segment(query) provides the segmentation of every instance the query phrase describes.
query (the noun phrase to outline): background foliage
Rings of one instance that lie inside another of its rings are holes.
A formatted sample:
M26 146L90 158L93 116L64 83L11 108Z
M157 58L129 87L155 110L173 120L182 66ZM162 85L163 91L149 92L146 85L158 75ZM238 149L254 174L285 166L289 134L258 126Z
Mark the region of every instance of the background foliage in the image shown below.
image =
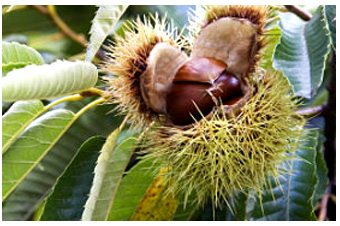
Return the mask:
M305 137L305 141L288 166L293 173L282 178L281 188L274 183L259 196L251 191L236 193L231 201L235 210L233 214L226 206L215 210L209 203L203 208L194 208L189 200L185 208L182 198L162 197L162 180L152 168L157 167L150 162L140 162L135 145L143 133L124 126L123 116L114 111L114 105L102 105L100 89L104 87L101 73L96 68L105 57L103 45L108 44L114 33L122 35L123 23L139 16L157 13L174 21L175 26L182 28L188 24L188 13L196 6L76 6L2 6L3 27L2 38L2 87L3 93L2 116L2 187L3 193L2 214L3 220L318 220L335 220L335 83L336 13L335 6L302 7L303 16L290 7L275 6L276 19L269 24L271 39L269 51L265 56L262 66L266 69L273 67L284 72L294 91L302 100L301 114L313 115L307 127L313 128ZM34 65L44 65L40 76ZM25 83L18 83L18 76L25 78ZM34 89L34 96L28 97Z

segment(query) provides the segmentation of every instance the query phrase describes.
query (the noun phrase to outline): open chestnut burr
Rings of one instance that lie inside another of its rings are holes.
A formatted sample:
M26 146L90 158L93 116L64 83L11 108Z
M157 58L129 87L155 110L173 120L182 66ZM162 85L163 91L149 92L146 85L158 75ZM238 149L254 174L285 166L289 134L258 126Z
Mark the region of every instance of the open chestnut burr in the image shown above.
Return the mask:
M247 21L239 21L228 18L222 18L217 21L213 22L204 28L194 42L190 56L174 46L173 44L162 42L157 43L153 48L145 63L148 65L144 72L140 78L140 88L144 103L150 109L157 115L163 115L167 125L189 127L196 122L209 115L215 107L228 106L229 110L237 106L237 110L245 102L249 87L247 80L248 75L253 69L252 56L259 46L253 44L257 37L257 32L254 26ZM215 32L217 30L221 31L219 33ZM233 32L234 36L230 35Z
M157 18L154 22L137 20L134 30L129 30L122 39L117 36L118 44L111 50L112 63L107 64L107 71L116 76L110 80L110 92L112 96L112 102L118 104L118 109L126 113L132 124L138 128L154 127L147 133L142 153L146 154L145 159L162 162L160 166L170 170L163 175L169 187L165 189L167 194L177 194L187 198L192 194L196 194L195 202L203 207L210 199L216 207L223 202L229 203L229 198L237 192L254 190L261 194L268 175L278 179L282 172L279 166L290 158L297 148L304 130L305 119L297 114L298 101L291 92L291 87L285 78L278 72L261 68L261 58L265 52L266 34L265 24L269 21L269 9L265 6L230 6L206 6L190 26L188 37L177 36L176 31Z

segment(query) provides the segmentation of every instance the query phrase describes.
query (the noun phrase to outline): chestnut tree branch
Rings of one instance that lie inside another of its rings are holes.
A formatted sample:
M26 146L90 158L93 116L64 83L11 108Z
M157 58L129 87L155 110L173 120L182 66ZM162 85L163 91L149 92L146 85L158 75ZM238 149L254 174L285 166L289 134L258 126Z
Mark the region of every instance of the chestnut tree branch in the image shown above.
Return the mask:
M318 116L322 114L323 114L324 111L326 106L326 103L323 104L315 107L304 108L297 110L296 113L297 113L304 116L311 117Z
M318 217L318 221L325 221L327 218L327 207L328 201L330 197L331 193L331 185L330 183L327 187L327 189L325 194L321 200L320 205L320 211Z
M43 14L46 15L56 24L63 34L70 38L74 41L85 47L88 45L88 42L83 34L78 34L73 31L59 16L54 5L48 5L47 8L43 6L38 5L34 5L33 7Z
M33 7L41 13L45 15L48 15L48 11L47 8L41 5L33 5Z
M295 5L285 5L285 7L288 11L293 13L298 16L302 19L306 21L309 21L312 17L312 15L308 12L304 10L300 7Z
M55 6L51 5L49 5L46 7L39 5L33 5L33 7L41 13L49 17L58 27L64 35L72 39L72 40L86 48L88 46L88 42L87 40L83 34L78 34L71 29L60 17L57 12ZM106 55L103 51L99 49L95 56L99 57L101 59L105 59Z

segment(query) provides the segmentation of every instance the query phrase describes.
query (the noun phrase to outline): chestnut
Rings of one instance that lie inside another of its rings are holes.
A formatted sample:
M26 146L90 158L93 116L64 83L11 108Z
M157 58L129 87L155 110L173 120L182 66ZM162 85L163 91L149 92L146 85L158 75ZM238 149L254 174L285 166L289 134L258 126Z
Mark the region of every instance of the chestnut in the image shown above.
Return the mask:
M171 89L166 98L166 111L171 122L176 125L187 125L201 119L203 114L205 116L211 112L214 106L217 106L242 96L240 81L232 74L227 71L227 66L222 62L212 58L201 58L197 59L192 59L187 62L180 68L175 76Z

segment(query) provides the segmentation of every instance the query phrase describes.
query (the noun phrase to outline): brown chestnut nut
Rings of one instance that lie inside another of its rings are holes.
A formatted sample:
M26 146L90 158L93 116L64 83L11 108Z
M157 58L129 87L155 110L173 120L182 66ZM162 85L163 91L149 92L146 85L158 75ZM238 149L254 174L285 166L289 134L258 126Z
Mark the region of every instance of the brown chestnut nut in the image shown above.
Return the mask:
M184 64L178 71L176 75L170 92L168 93L166 102L168 118L176 125L187 125L196 121L193 118L197 120L210 113L213 107L229 101L235 98L242 96L242 93L239 80L231 73L227 72L226 67L227 67L223 62L210 58L201 58L199 59L193 59ZM198 106L199 112L197 109Z

